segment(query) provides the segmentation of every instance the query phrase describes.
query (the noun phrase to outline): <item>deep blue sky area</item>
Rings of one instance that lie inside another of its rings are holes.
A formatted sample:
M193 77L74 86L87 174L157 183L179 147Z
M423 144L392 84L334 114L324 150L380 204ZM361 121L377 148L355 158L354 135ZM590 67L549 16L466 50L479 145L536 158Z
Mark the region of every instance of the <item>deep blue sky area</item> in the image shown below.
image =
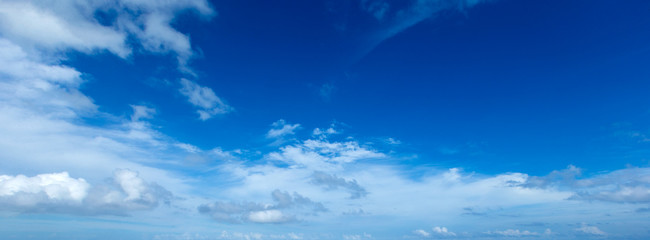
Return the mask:
M404 142L422 163L462 166L470 170L484 172L523 171L540 174L572 164L598 171L626 165L646 165L648 161L638 154L623 150L615 133L617 124L629 123L630 131L647 129L650 79L650 31L641 31L650 27L650 3L643 1L616 2L608 1L504 1L485 2L465 10L444 10L382 41L374 48L364 54L382 23L372 24L375 19L363 15L353 3L273 1L222 1L213 3L218 13L209 21L199 20L189 12L179 15L173 25L190 37L194 49L201 54L191 62L200 83L211 88L235 108L233 115L202 123L183 109L187 103L169 103L168 98L183 98L175 92L177 73L168 63L174 61L172 55L167 59L152 54L137 54L125 61L109 54L98 57L71 57L69 62L93 76L83 89L109 113L128 115L130 109L126 104L136 102L150 104L159 108L161 131L206 148L217 146L232 150L241 146L260 147L264 139L250 141L264 132L271 122L281 119L310 128L327 126L333 121L345 123L357 135L377 137L389 136Z

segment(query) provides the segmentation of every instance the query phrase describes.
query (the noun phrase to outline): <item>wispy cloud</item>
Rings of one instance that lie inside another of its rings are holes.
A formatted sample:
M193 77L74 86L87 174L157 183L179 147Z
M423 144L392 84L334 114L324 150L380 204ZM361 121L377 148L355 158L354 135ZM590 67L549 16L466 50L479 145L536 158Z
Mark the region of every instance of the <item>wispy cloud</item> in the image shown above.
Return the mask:
M198 108L197 112L199 115L199 119L204 121L209 119L216 115L223 114L230 112L234 109L223 102L214 92L211 88L205 87L198 84L190 80L182 78L180 81L182 87L179 90L181 94L187 97L189 103L193 105Z
M364 45L357 59L361 58L371 51L384 41L396 35L425 20L436 16L439 12L447 10L454 10L463 11L483 2L487 0L424 0L412 1L405 6L403 3L397 4L384 0L361 0L360 9L370 15L378 21L376 30L369 36L367 44Z
M188 37L174 29L171 24L176 12L189 9L194 10L200 15L206 17L211 17L215 13L205 0L191 0L167 2L121 0L108 2L102 1L85 2L65 0L53 2L45 1L11 1L0 2L0 30L4 37L11 41L21 43L21 47L45 49L54 51L72 49L87 53L92 53L106 50L123 58L127 57L133 52L131 43L143 46L148 52L163 53L172 53L176 55L181 68L186 68L187 61L192 57L193 53ZM131 42L126 39L130 36L135 37L137 41ZM106 16L99 21L96 16Z
M282 140L286 140L286 138L294 136L296 131L300 129L300 124L291 124L287 123L284 119L281 119L271 124L271 128L266 134L266 138L271 139Z
M336 89L334 85L330 83L326 83L322 85L321 86L319 90L319 94L322 100L328 102L330 101L335 90Z
M156 113L156 109L141 105L129 105L131 106L133 110L133 114L131 116L131 121L136 122L140 120L141 119L148 119L153 118L153 117Z
M570 198L577 200L615 202L624 203L646 203L650 202L650 169L646 168L629 168L596 175L589 178L581 178L582 169L571 165L563 170L557 170L552 172L546 176L538 177L531 177L526 186L530 187L547 188L555 188L573 191L574 195Z

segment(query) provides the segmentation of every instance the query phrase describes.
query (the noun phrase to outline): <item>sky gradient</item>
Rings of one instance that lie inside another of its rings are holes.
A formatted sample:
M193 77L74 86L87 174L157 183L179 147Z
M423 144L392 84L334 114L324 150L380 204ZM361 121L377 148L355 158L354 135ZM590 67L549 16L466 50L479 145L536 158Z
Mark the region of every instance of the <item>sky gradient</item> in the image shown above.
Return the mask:
M569 0L528 1L518 0L328 0L324 1L184 0L28 1L0 0L0 239L342 239L346 240L395 239L649 239L650 217L650 1Z

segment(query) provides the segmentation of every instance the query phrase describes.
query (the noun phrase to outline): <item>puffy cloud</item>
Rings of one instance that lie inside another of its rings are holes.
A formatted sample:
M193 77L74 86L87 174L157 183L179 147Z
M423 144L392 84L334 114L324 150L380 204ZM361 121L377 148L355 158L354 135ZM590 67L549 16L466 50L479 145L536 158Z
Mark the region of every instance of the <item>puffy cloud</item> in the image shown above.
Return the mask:
M179 90L181 94L187 97L189 102L193 105L198 108L197 112L199 115L199 119L204 121L209 119L216 115L220 114L224 114L229 112L233 110L233 108L226 104L215 94L213 90L207 87L201 86L193 81L182 78L180 82L182 86Z
M200 205L198 208L199 213L211 216L214 220L222 222L233 223L253 222L254 223L279 223L292 222L298 220L294 214L313 214L317 212L323 212L328 210L320 203L315 202L295 192L292 195L287 192L283 192L279 190L276 190L271 193L272 198L275 203L274 205L250 202L224 202L218 201L213 203Z
M364 197L369 193L365 189L358 184L356 180L347 180L343 178L332 175L319 171L315 171L312 176L311 184L326 186L328 190L329 189L336 189L340 187L347 189L351 194L350 198L355 199L362 198L360 197Z
M117 215L123 215L132 210L146 210L155 208L161 202L169 202L172 196L170 192L154 183L149 183L139 177L137 172L125 169L119 169L114 172L112 184L91 186L82 178L75 179L70 177L67 172L37 175L33 177L27 177L23 175L12 176L0 175L0 201L3 205L2 209L8 211L31 212L58 213L92 215L102 214Z
M39 198L31 200L24 198L25 202L15 204L35 204L39 201L69 201L79 203L86 197L90 185L82 178L75 179L70 177L66 171L61 173L41 174L31 177L27 177L23 175L12 176L0 175L0 197L5 198L20 195L24 197L27 195L39 195L44 194L47 198Z

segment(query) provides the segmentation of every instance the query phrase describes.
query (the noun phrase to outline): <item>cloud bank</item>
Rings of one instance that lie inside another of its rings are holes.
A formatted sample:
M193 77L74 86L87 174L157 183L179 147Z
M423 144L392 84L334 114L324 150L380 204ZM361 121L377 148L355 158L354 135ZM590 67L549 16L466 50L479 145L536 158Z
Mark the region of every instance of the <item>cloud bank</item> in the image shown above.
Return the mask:
M67 172L44 174L40 174L33 177L29 177L22 175L11 176L5 175L0 175L0 200L3 210L31 213L60 213L80 215L126 215L135 210L150 210L156 207L161 203L168 203L172 198L171 192L154 183L150 183L139 177L137 172L126 169L117 169L110 180L109 184L91 185L81 178L71 178Z

